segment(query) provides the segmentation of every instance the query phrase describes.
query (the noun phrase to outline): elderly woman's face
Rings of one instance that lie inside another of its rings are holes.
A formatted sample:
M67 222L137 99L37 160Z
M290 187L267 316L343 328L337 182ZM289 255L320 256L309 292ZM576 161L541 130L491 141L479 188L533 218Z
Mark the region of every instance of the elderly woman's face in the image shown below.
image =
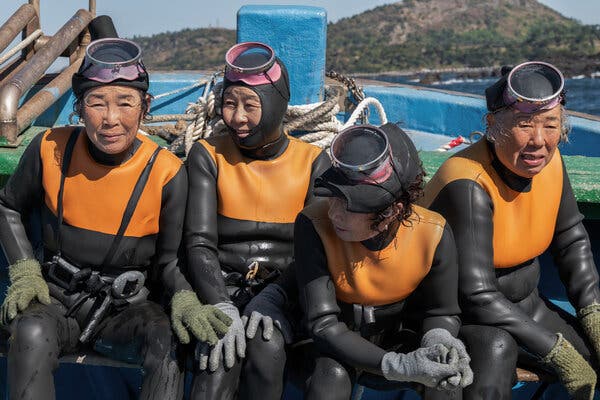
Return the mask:
M107 85L91 89L84 94L82 110L87 135L96 148L107 154L119 154L129 149L135 139L143 115L142 94L138 89L128 87Z
M239 139L243 139L252 134L252 129L256 127L260 122L262 113L262 108L260 98L253 90L246 87L233 85L227 88L223 95L222 117L227 126L231 127L232 131Z
M507 168L517 175L527 178L531 178L540 172L551 160L560 140L562 127L562 107L558 106L548 110L544 110L531 114L522 113L512 108L493 114L488 115L488 126L489 132L494 141L495 150L498 158Z
M373 226L376 217L376 213L357 213L348 211L346 207L346 200L336 197L328 197L329 206L328 216L332 223L336 234L341 240L349 242L360 242L372 238L387 229L389 224L395 219L398 214L398 207L394 208L377 226Z

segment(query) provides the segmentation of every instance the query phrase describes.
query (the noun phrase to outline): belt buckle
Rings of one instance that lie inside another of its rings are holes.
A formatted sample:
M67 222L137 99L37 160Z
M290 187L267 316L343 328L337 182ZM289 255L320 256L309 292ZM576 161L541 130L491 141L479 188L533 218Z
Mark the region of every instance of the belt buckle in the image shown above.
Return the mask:
M259 269L259 265L258 261L254 261L247 266L248 270L247 274L246 272L245 280L248 281L255 279Z

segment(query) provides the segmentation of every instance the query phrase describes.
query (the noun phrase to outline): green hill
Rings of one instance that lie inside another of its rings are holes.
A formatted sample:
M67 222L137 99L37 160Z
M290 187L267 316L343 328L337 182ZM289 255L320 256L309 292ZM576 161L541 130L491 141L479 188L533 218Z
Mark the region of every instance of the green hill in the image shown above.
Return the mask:
M534 0L406 0L398 3L381 6L328 25L327 68L349 73L466 66L475 67L516 63L524 60L541 59L555 63L569 74L588 73L600 69L600 26L583 25L575 20L567 18ZM145 62L151 69L213 69L223 64L224 53L235 41L234 30L207 28L160 34L150 37L136 37L145 50Z

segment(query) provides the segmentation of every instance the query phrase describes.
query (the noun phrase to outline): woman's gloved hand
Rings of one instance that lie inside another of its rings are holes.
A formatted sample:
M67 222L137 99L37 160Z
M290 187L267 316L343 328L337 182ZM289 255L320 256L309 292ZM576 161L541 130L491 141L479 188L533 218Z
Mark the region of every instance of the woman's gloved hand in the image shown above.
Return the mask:
M597 376L592 368L587 362L567 340L558 332L558 339L556 343L549 353L542 359L542 363L553 368L556 372L560 381L566 388L572 398L576 400L593 400Z
M256 334L258 327L262 322L263 328L263 339L267 341L271 339L273 331L275 325L281 332L287 345L293 342L293 330L284 312L287 299L285 292L278 284L271 283L250 301L244 310L242 321L246 329L246 335L249 339L253 339Z
M225 335L232 322L231 318L214 306L210 305L202 305L193 291L187 290L181 290L174 295L171 301L171 320L173 329L181 343L186 344L190 342L189 330L198 341L210 344L216 344L221 336Z
M215 371L221 363L221 357L223 357L223 363L226 368L230 368L235 364L236 355L240 358L244 358L245 354L246 344L244 327L237 308L231 303L224 302L214 305L230 318L232 322L230 327L226 334L213 346L209 346L206 344L199 343L196 352L200 370L206 370L207 368L211 371Z
M438 344L442 344L448 349L456 349L458 357L457 366L458 364L458 374L440 382L440 388L450 390L458 388L463 388L469 385L473 382L473 373L469 364L471 359L462 341L454 337L450 332L445 329L439 328L435 328L426 332L422 339L421 344L422 347L429 347Z
M38 261L34 259L24 259L16 262L9 266L9 274L10 282L5 299L0 311L1 323L4 325L8 325L10 321L16 317L18 313L24 311L34 299L43 304L50 304L49 288L41 273L41 267Z
M600 360L600 304L594 303L579 310L577 314L579 318L582 327L593 347L597 361Z
M422 347L410 353L403 353L389 352L384 355L381 364L381 369L384 377L389 380L398 381L415 382L420 383L428 387L436 387L441 388L439 385L442 381L459 373L457 350L454 349L449 351L444 345L437 344L429 347Z

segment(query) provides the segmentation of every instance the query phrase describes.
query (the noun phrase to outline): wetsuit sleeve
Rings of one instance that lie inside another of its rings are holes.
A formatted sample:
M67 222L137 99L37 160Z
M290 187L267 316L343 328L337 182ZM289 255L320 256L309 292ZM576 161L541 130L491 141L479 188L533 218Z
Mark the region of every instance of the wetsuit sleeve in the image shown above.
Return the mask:
M330 355L354 367L381 375L381 362L385 351L349 329L345 323L339 320L340 309L337 303L334 286L327 265L326 257L322 243L310 220L303 214L298 215L295 225L295 252L296 272L300 295L300 304L306 319L307 327L316 345L322 352Z
M162 195L161 212L159 222L159 233L157 238L154 265L159 268L161 279L168 293L167 294L169 298L176 292L180 290L190 290L192 289L180 269L178 257L178 251L181 239L187 192L187 174L185 169L182 165L174 177L163 187Z
M469 322L498 327L506 330L521 344L537 355L544 356L550 351L556 341L556 335L537 323L508 299L499 290L493 262L493 204L489 196L482 187L473 181L464 179L449 183L440 192L430 208L442 214L450 225L454 234L457 247L459 271L459 297L465 318Z
M442 328L448 330L453 336L457 336L460 326L458 295L458 272L456 248L452 231L448 224L446 224L440 241L436 249L430 271L422 281L409 299L408 306L410 310L415 310L416 315L412 318L423 319L423 333L435 328Z
M582 221L584 216L579 212L566 169L563 161L563 187L553 240L550 248L561 279L567 290L569 299L573 306L578 310L593 303L600 303L600 296L598 271L594 262L589 238Z
M188 275L191 283L199 298L207 303L214 304L230 300L224 283L218 258L217 197L217 169L214 162L204 147L199 143L195 143L187 157L187 168L189 179L189 189L184 229L184 241L186 250Z
M322 150L318 157L313 161L311 171L310 182L305 201L305 205L312 203L316 199L313 193L314 191L314 183L315 179L325 172L331 165L330 159L326 152L327 151Z
M0 193L0 241L8 262L12 264L18 260L35 258L32 246L27 236L23 221L32 209L40 206L43 200L44 192L42 181L42 169L40 151L43 133L36 136L26 149L16 169Z

